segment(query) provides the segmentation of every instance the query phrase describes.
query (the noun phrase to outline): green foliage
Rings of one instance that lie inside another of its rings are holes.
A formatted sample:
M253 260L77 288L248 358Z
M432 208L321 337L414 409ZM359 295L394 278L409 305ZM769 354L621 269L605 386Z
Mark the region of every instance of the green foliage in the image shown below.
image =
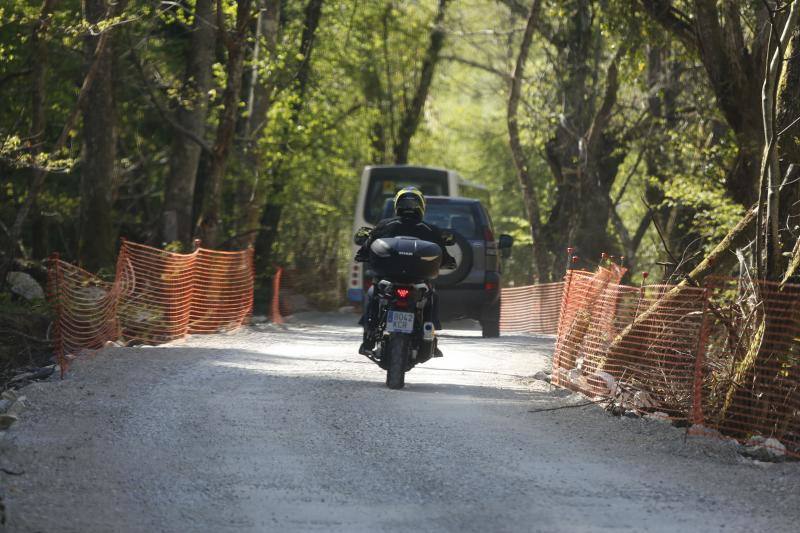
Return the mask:
M246 76L254 69L270 94L267 116L252 118L264 126L253 140L237 132L223 189L222 231L229 246L254 228L247 223L251 204L277 203L284 207L269 262L312 273L318 279L344 279L350 259L351 226L361 170L365 164L390 162L401 116L412 98L436 6L435 0L362 2L326 2L310 58L299 51L306 2L282 2L281 26L273 52L252 57L253 36L247 43ZM0 6L0 83L4 104L0 109L0 222L9 227L28 192L33 164L52 171L21 241L24 254L41 256L58 249L66 259L75 259L80 202L82 127L80 120L61 154L49 151L72 110L86 67L84 42L88 32L114 27L115 99L119 156L114 195L114 219L122 236L157 244L164 189L175 132L168 119L178 106L190 107L196 96L182 92L194 3L129 2L120 17L91 27L82 19L79 1L59 1L47 29L47 122L39 151L31 150L31 37L42 3L28 0ZM702 246L712 246L735 221L742 210L726 197L724 181L735 154L735 141L720 121L704 75L687 54L647 18L624 2L590 2L597 25L592 45L597 48L588 78L587 104L596 106L603 93L607 63L620 46L627 50L620 66L620 88L611 126L612 133L624 132L642 122L628 146L611 195L620 194L623 176L631 177L618 205L619 217L632 233L647 213L641 198L654 187L664 194L660 207L686 212L675 232L699 238ZM453 168L469 179L489 187L495 232L514 236L515 250L504 266L507 283L528 284L532 275L532 241L509 148L506 121L508 77L518 50L522 19L510 13L502 2L454 1L445 21L447 37L421 124L411 144L410 162ZM519 116L522 140L544 214L554 206L556 185L546 158L546 145L565 118L559 82L564 78L563 59L567 49L537 35L530 53ZM648 117L648 47L671 47L670 61L682 70L675 121ZM225 86L227 54L220 42L215 59L205 142L213 143ZM544 2L543 20L556 36L572 19L571 2ZM651 227L637 252L637 269L648 269L665 254ZM636 161L639 153L658 150L658 178ZM311 66L308 86L299 94L297 72L306 60ZM223 2L225 23L231 30L237 2ZM197 192L201 194L208 156L203 155ZM246 83L238 116L247 119ZM315 296L321 301L334 301L341 290ZM167 249L180 251L179 243L167 243Z

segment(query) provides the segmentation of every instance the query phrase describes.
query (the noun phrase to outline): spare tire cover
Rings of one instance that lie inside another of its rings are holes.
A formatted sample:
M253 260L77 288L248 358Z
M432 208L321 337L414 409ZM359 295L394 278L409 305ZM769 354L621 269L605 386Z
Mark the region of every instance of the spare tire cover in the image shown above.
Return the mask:
M455 285L464 279L469 273L473 264L473 251L470 243L460 232L452 231L456 242L452 245L446 247L448 252L456 261L456 269L447 269L441 268L439 276L436 280L436 285L440 286L445 285Z

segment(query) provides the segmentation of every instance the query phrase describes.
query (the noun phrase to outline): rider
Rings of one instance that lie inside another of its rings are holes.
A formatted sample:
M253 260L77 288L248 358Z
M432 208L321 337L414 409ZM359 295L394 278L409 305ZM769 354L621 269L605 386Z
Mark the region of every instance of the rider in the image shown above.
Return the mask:
M423 221L426 205L425 199L421 191L415 187L407 187L398 191L394 199L394 211L396 216L381 220L371 232L368 241L359 249L355 260L368 261L370 246L376 239L403 236L413 237L435 243L442 249L442 267L454 267L455 261L447 251L441 229ZM374 290L371 286L368 292L368 302L364 314L359 322L364 328L363 341L358 352L363 355L371 355L375 345L375 340L369 333L369 319L373 317L376 310ZM441 328L438 313L438 296L434 291L430 301L432 321L436 330ZM442 356L441 351L436 347L436 356Z

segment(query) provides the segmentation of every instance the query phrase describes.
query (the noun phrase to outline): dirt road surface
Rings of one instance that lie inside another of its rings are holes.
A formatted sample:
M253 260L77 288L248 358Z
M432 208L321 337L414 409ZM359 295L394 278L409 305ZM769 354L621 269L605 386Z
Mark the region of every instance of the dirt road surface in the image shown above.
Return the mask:
M348 315L309 316L285 330L263 325L229 335L198 337L163 347L109 349L77 361L65 380L38 383L23 389L30 405L17 424L0 438L0 466L19 475L0 474L7 530L16 532L299 531L468 531L796 531L800 520L800 463L765 464L742 458L730 444L685 436L683 431L656 421L613 417L595 406L530 412L582 402L582 397L557 390L531 376L549 367L552 339L518 336L485 341L472 331L445 331L440 344L446 355L409 372L404 391L387 390L381 369L355 352L361 336Z

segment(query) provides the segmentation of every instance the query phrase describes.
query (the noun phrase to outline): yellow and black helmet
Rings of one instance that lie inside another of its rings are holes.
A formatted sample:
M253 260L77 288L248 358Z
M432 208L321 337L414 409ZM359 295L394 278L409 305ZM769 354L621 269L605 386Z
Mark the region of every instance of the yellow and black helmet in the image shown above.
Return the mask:
M425 199L421 191L415 187L405 187L397 192L394 199L394 209L396 216L407 218L413 218L421 221L424 216L425 212Z

